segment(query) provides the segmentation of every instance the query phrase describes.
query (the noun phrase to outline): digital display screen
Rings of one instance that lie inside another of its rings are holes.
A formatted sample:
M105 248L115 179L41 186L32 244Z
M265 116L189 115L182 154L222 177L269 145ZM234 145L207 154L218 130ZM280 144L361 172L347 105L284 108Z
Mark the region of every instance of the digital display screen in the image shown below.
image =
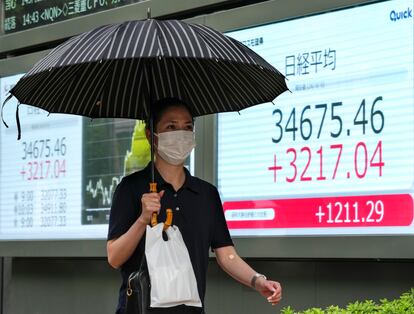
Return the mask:
M274 104L263 104L235 113L220 114L218 118L217 165L217 182L229 228L233 236L309 235L374 235L385 234L396 235L413 234L414 132L414 82L412 1L400 0L383 2L231 32L227 34L241 41L264 57L286 76L290 90L277 98ZM33 107L21 105L19 111L23 138L18 142L15 120L16 101L12 99L4 108L4 118L11 128L0 127L0 240L29 239L73 239L106 238L109 209L114 189L124 175L142 168L149 159L148 145L143 136L143 125L139 121L123 119L89 119L71 115L51 114ZM0 78L0 103L5 100L7 93L22 75ZM194 165L192 156L186 165L193 173ZM40 5L48 1L32 1Z
M133 3L141 2L144 0L4 0L0 2L3 7L4 17L3 21L4 33L11 33L61 21L117 7Z
M263 104L235 113L220 114L218 118L218 156L217 181L224 205L225 215L232 235L249 236L268 235L413 234L414 154L414 111L413 2L408 0L382 2L236 31L226 34L244 43L263 57L284 74L291 92L286 92L277 98L274 103Z
M145 167L150 160L150 147L145 135L145 125L142 121L129 119L91 119L73 115L59 114L48 115L46 111L30 106L20 105L19 114L23 136L18 142L15 116L17 103L13 97L4 108L4 118L10 128L0 127L0 240L29 239L75 239L106 238L112 197L117 185L124 176ZM0 103L5 100L9 90L14 86L22 75L0 78ZM187 168L194 174L193 155L186 162Z

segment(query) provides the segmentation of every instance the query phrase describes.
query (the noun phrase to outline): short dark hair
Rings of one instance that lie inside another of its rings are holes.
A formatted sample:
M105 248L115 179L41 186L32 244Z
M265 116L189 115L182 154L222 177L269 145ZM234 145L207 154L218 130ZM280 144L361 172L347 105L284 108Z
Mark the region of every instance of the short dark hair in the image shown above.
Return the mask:
M151 117L152 115L154 126L154 130L156 130L156 126L161 119L162 116L166 110L172 107L179 106L185 107L191 115L193 124L194 124L194 117L192 112L189 106L183 101L178 98L171 97L169 98L164 98L155 102L151 107L151 112L149 117L147 117L146 121L145 119L146 129L150 130L150 123Z

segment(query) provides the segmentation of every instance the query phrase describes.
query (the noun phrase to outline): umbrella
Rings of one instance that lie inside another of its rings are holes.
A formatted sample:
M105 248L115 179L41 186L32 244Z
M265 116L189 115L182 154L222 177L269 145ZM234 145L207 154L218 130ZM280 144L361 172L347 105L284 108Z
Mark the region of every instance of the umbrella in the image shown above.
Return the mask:
M121 118L144 119L151 116L151 104L165 98L179 98L189 105L194 117L219 112L238 111L257 104L273 101L278 95L287 90L284 76L276 69L253 51L241 43L205 25L191 24L176 20L157 20L148 18L142 21L132 21L102 26L71 38L54 49L34 66L9 92L21 103L38 107L51 113L65 113L86 116L92 118ZM16 115L19 140L20 126L17 106Z
M191 109L195 116L228 111L238 111L253 105L271 101L287 89L283 75L257 54L239 42L203 25L185 23L177 20L160 20L148 19L143 21L134 21L102 26L72 38L57 47L35 65L9 92L22 103L38 107L52 113L69 113L95 118L100 117L144 119L150 114L150 105L161 98L175 97L193 105Z

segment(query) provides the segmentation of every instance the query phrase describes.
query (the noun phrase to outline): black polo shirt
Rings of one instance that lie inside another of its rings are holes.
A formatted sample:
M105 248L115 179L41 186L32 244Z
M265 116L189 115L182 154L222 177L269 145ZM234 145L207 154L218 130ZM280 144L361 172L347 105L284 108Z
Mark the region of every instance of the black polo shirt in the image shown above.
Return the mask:
M155 179L159 191L165 191L161 201L161 209L158 218L159 223L165 221L167 208L173 209L173 225L177 225L181 232L189 253L197 282L199 295L203 305L206 285L206 276L210 249L233 245L224 216L222 205L219 194L215 186L191 175L184 167L186 176L184 185L176 192L170 183L166 183L155 168ZM126 232L138 218L141 212L141 198L143 193L148 193L151 179L151 169L150 164L141 171L125 176L118 185L114 194L110 214L108 240L117 238ZM138 269L145 251L145 234L133 254L121 267L122 283L120 290L118 309L125 308L126 294L126 286L129 275Z

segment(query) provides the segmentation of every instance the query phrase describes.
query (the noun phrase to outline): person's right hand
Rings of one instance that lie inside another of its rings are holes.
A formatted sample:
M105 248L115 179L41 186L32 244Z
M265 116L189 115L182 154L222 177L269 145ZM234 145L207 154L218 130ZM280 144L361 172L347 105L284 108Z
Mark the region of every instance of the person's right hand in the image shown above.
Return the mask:
M160 210L161 206L161 198L164 194L164 191L160 191L159 193L147 193L143 194L141 200L142 208L142 212L139 218L139 220L140 220L146 224L149 224L151 220L151 217L154 212L158 214Z

